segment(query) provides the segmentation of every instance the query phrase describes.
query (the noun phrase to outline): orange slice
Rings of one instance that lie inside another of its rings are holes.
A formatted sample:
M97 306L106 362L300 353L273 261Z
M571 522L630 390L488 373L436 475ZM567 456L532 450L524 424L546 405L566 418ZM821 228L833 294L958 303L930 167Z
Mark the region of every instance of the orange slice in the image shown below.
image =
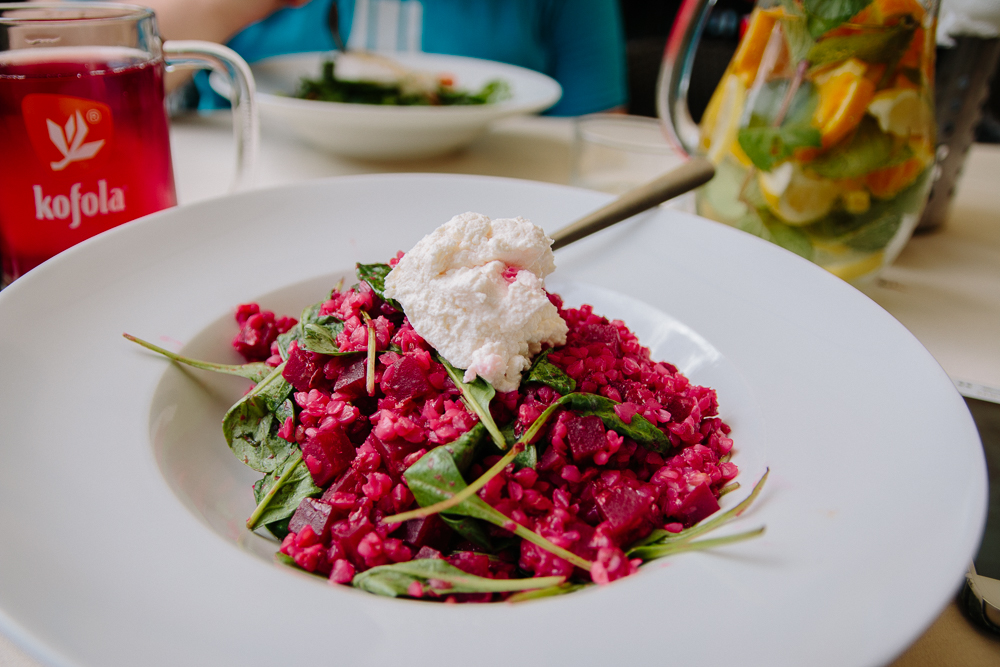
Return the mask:
M890 199L914 181L924 168L924 162L917 158L912 158L901 164L872 172L866 178L866 184L874 197L881 199Z
M837 143L857 127L875 93L877 85L864 76L860 76L849 68L841 67L818 86L819 101L813 116L814 125L820 129L823 149L826 149Z
M746 32L738 47L731 64L732 71L739 76L745 86L749 87L755 78L763 57L764 52L776 23L781 14L781 11L755 9L751 15Z

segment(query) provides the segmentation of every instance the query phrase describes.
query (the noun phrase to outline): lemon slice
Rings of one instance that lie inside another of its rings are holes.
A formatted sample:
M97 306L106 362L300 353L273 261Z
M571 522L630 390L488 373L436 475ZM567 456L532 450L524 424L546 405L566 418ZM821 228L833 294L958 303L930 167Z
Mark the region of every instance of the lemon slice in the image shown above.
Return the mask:
M878 120L880 128L885 132L906 138L913 136L922 136L927 134L931 123L931 111L919 94L917 90L905 88L894 88L877 93L867 107L867 111Z
M760 172L758 179L761 190L772 212L785 222L792 225L802 225L818 219L830 212L841 190L833 180L811 177L804 173L799 165L793 162L786 162L770 172Z
M865 63L855 58L851 57L837 66L818 73L814 78L815 85L823 85L835 77L844 73L848 73L858 78L863 77L866 73L868 68Z
M730 73L725 78L712 97L702 119L702 148L706 151L707 157L713 164L719 165L737 138L739 119L743 109L746 93L745 87L737 75Z
M852 282L877 270L881 267L884 257L884 251L879 251L858 260L841 264L824 266L829 272L848 282Z

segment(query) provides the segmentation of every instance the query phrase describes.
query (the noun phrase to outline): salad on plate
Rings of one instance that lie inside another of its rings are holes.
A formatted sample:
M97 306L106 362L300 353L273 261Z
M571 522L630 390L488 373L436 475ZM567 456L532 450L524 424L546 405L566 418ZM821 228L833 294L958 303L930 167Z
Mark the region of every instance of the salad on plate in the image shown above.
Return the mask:
M186 358L126 334L129 339L183 364L244 377L255 384L223 417L224 438L238 459L262 475L252 489L257 505L246 524L250 530L267 530L281 541L276 558L296 568L379 595L449 602L517 601L562 594L634 574L644 562L683 552L728 544L762 534L763 528L715 538L703 535L737 518L760 492L766 473L742 502L720 512L719 497L739 487L729 426L720 418L715 390L693 384L670 363L655 360L623 322L605 319L586 305L572 309L544 288L544 278L555 269L550 239L532 222L467 213L456 217L386 263L356 265L356 285L339 284L295 320L246 303L237 308L235 346L247 363L228 366Z
M324 61L319 78L301 78L295 97L312 100L361 104L407 106L440 106L481 105L503 101L511 97L509 84L500 78L486 82L478 91L468 91L457 87L453 76L410 68L390 58L369 52L352 51L338 54L336 58Z

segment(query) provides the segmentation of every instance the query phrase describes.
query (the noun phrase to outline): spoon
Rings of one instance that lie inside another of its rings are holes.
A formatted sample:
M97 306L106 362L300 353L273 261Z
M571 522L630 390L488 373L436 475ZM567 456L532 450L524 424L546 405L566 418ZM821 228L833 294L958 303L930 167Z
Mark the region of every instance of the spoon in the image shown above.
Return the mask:
M552 249L556 250L578 240L696 188L711 180L715 173L714 166L705 158L695 157L676 168L651 181L626 192L604 207L585 216L552 234Z
M347 52L347 48L341 36L339 22L339 12L337 2L333 1L327 15L327 26L331 33L337 49L342 53Z

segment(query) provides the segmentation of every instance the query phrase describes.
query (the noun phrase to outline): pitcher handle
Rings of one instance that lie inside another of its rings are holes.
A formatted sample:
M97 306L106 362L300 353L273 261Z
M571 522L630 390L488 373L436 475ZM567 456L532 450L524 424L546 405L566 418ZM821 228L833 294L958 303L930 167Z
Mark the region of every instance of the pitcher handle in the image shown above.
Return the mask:
M675 20L665 50L657 87L657 112L668 136L675 147L687 155L698 152L699 128L690 115L687 97L695 53L712 8L718 0L684 0Z
M252 188L254 179L254 170L259 144L259 123L255 99L255 83L249 66L244 59L228 47L200 40L170 40L163 43L163 50L168 71L187 69L209 69L219 73L230 81L234 136L236 143L236 172L229 191L235 192Z

